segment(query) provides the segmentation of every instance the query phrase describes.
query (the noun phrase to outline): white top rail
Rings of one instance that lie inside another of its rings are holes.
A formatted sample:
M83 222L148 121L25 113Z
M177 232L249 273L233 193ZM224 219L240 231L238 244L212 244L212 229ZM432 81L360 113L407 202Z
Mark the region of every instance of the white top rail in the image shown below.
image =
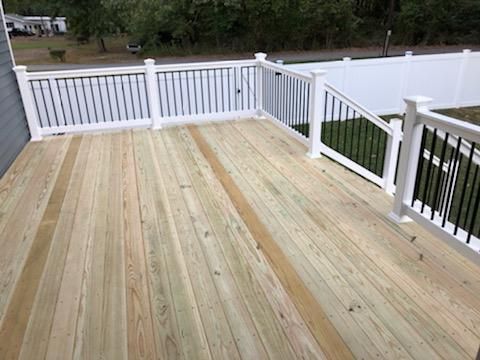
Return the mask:
M459 151L468 158L472 148L472 144L462 138L460 145ZM458 143L458 136L453 134L449 134L448 140L448 144L453 147L457 147ZM480 150L475 148L473 154L472 160L475 164L480 165ZM445 140L446 136L446 132L438 128L436 134L440 139ZM433 133L435 129L431 126L427 125L428 130Z
M270 61L262 61L262 66L285 74L299 79L307 82L311 82L312 80L312 76L303 72L295 70L288 68L283 65L276 64Z
M72 70L46 71L34 72L28 72L27 75L29 80L42 80L66 78L75 78L88 77L105 76L145 74L145 66L124 66L120 67L92 68ZM238 61L202 62L194 63L188 63L161 65L155 65L155 72L185 71L202 70L226 68L246 66L254 66L259 63L255 60L240 60Z
M205 62L191 63L170 64L166 65L156 65L155 68L156 72L186 71L195 70L200 70L215 69L236 67L247 66L255 66L259 63L255 60L236 60L234 61Z
M391 126L386 122L376 115L337 89L326 82L325 87L327 91L343 102L347 104L353 109L373 123L384 131L391 136L393 135L393 130Z
M30 72L27 73L29 80L45 80L49 79L72 78L103 76L124 75L144 74L146 70L145 71L145 66L126 66L124 67L115 67L88 69L68 70L52 71Z
M422 109L418 111L419 121L433 128L436 128L449 133L449 134L458 136L463 139L471 141L480 144L480 126L475 125L464 121L458 120L454 118L439 114L426 109Z

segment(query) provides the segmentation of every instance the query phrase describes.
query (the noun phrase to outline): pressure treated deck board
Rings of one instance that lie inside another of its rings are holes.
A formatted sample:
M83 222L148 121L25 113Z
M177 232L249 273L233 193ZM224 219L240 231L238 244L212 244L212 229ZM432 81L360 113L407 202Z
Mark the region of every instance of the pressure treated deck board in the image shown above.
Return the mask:
M83 358L116 359L236 359L319 359L333 356L332 341L317 342L318 331L337 332L345 351L357 358L474 358L480 344L480 269L414 223L399 226L387 219L393 199L369 182L324 157L315 161L304 156L307 148L267 121L248 120L186 127L53 137L39 143L29 143L0 182L0 359L79 359ZM322 309L325 317L312 328L312 308ZM301 286L311 293L311 302L296 297ZM285 281L285 272L296 272L298 285Z
M168 196L163 169L171 167L169 157L164 145L161 133L157 132L147 137L150 147L150 157L152 157L151 182L150 193L146 193L154 198L154 203L159 231L163 234L159 239L159 245L163 248L165 259L165 265L169 277L172 300L172 306L176 313L178 333L181 334L178 345L181 349L184 358L211 359L211 355L201 318L200 311L195 299L195 295L187 267L187 263L182 251L180 233L181 229L177 229L171 204L168 200Z
M407 236L403 239L395 236L400 228L385 218L377 217L374 223L368 227L368 233L357 240L363 241L369 233L375 241L371 241L364 248L373 251L380 251L379 256L375 252L371 257L372 261L384 264L383 268L388 267L385 272L387 276L401 276L396 279L401 285L404 280L402 288L410 294L412 298L421 299L426 313L431 313L434 308L434 315L441 317L445 314L445 318L439 318L441 322L448 328L459 325L454 334L459 341L470 341L470 347L475 345L480 321L478 317L477 298L472 293L466 292L465 287L459 287L457 281L452 281L451 273L442 277L437 274L443 272L442 263L432 262L428 259L419 260L418 254L412 251L413 246L410 242L411 236ZM351 209L348 213L338 212L339 216L345 216L345 220L341 224L353 223L352 218L364 211L363 215L359 219L358 225L362 224L363 218L368 219L371 212L371 207L356 207L349 197L345 197L344 192L336 191L333 200L327 200L325 196L318 200L317 204L330 206L339 200L343 202L343 207ZM310 198L314 199L322 193L310 191L311 186L309 182L316 180L313 176L303 189L303 193L310 194ZM468 272L459 270L453 274L459 274L462 278L478 275L478 269ZM302 169L293 170L293 167L283 168L283 171L293 177ZM329 187L334 186L340 186L337 182L325 179L322 182ZM355 235L363 230L361 225L353 234ZM270 148L263 148L258 151L267 153ZM316 177L325 177L323 170L321 174L315 174ZM452 323L452 314L457 316ZM449 292L457 295L450 297ZM382 261L388 257L391 261ZM375 247L379 241L381 246ZM262 145L262 140L256 142ZM430 270L423 270L426 266ZM303 176L308 178L308 173ZM279 157L278 152L274 156ZM328 161L326 165L332 165ZM463 299L459 303L457 299ZM418 293L424 295L419 297Z
M0 352L5 359L15 359L19 356L27 327L41 278L44 272L53 238L61 215L61 211L69 185L73 169L82 139L78 137L73 139L64 158L58 174L58 179L55 183L51 193L31 246L11 297L0 327Z
M0 246L2 250L0 254L0 274L4 275L0 278L0 321L4 315L9 296L22 267L18 265L24 262L46 207L51 192L55 183L57 175L69 144L70 138L50 140L47 150L39 161L34 173L18 200L14 201L14 206L10 213L6 214L4 223L0 223Z
M214 358L241 358L224 306L222 297L217 288L214 280L215 272L210 270L206 256L202 249L199 238L205 236L204 232L197 233L196 222L201 221L189 213L187 203L184 192L192 190L187 183L182 182L178 175L177 167L181 166L180 159L174 159L170 156L169 165L164 171L164 178L170 203L174 211L174 220L178 231L183 254L187 263L187 267L195 296L211 353ZM163 144L167 152L171 155L171 147L175 145L168 136L163 136Z
M280 323L287 338L299 358L312 358L313 354L321 354L320 349L283 288L269 266L267 260L255 240L251 235L221 184L211 169L210 164L199 152L196 144L187 130L181 130L182 136L178 136L178 143L185 142L186 157L191 157L194 162L189 165L199 176L192 177L192 181L196 183L197 193L204 193L203 201L212 205L205 207L212 222L223 222L223 227L220 223L217 231L227 231L223 238L232 240L232 244L228 241L222 241L221 246L238 251L233 254L231 261L240 261L244 255L245 262L241 268L234 272L236 277L245 277L245 283L242 289L247 301L252 307L259 305L265 294L277 319ZM281 350L286 345L284 341L277 345L277 341L273 342L265 340L264 344L267 348L271 346L270 351L275 351L271 358L291 358L288 351ZM253 316L254 321L265 322L275 321L271 318L264 319ZM267 328L265 336L283 336L274 334L273 329ZM249 287L253 287L254 294L249 298ZM255 280L259 281L258 289L255 285ZM268 308L268 304L264 304L265 308Z
M247 159L253 157L253 153L248 153L248 145L233 141L239 135L229 129L222 130L216 127L214 128L221 131L221 136L213 136L217 139L224 139L225 144L217 153L226 154L233 159L227 167L230 171L236 163L244 174L251 182L254 178L258 182L256 186L257 192L254 196L265 199L268 208L274 212L271 216L277 216L279 220L278 226L283 226L285 230L290 236L289 241L296 243L302 252L292 260L312 289L316 289L314 293L321 303L330 304L329 309L336 308L343 310L338 316L337 326L341 327L344 323L353 328L358 328L353 332L358 338L358 343L362 344L365 350L372 351L376 348L378 352L385 356L381 349L396 357L409 356L394 337L376 317L376 316L355 292L353 287L346 283L341 273L337 269L345 268L347 279L354 274L354 266L348 263L347 259L337 258L333 265L323 253L323 248L328 242L328 238L322 237L323 229L308 221L308 216L292 206L288 207L288 199L282 198L275 202L276 194L294 193L283 187L273 188L273 184L268 183L267 177L262 177L261 172L265 171L269 177L275 178L275 170L271 168L260 159L253 159L260 164L256 170L252 168L253 164L245 164L240 158ZM368 282L361 278L360 284L368 290ZM357 305L354 311L347 311L353 304ZM330 257L336 259L331 253L336 251L329 248ZM242 187L242 191L248 194L252 192ZM325 244L318 248L314 242ZM202 131L208 132L207 128L203 126ZM365 356L376 356L375 352ZM275 181L275 186L282 185ZM334 236L341 238L339 233ZM321 273L315 269L322 269ZM237 171L236 176L241 174ZM247 153L242 152L247 149Z
M322 349L329 358L347 359L353 357L350 351L326 315L321 305L316 302L311 292L302 281L286 256L271 235L269 231L265 226L235 183L232 178L220 162L214 152L201 135L197 127L190 126L189 130L203 154L207 159L216 175L219 179L253 236L266 255L272 268L294 302L301 315L314 335Z
M366 181L354 173L338 164L330 161L324 162L318 161L312 162L307 158L303 156L304 146L296 141L291 141L287 134L274 128L267 122L257 122L250 125L256 128L259 133L269 132L265 140L274 147L270 147L290 155L309 172L316 176L326 177L337 186L350 195L354 201L367 205L374 204L376 206L366 206L369 212L380 221L389 222L390 220L384 216L391 211L392 198L379 191L375 185ZM399 236L393 238L401 245L398 249L408 256L417 258L421 252L425 258L436 260L431 262L427 261L427 265L432 265L441 276L454 281L461 287L465 284L470 285L466 289L476 295L480 290L480 278L477 273L478 267L446 244L438 241L430 241L431 234L413 222L404 224L393 228ZM243 126L240 122L237 127L240 131ZM343 182L338 182L337 178L341 178ZM252 133L250 126L248 132ZM414 236L415 240L411 241Z
M189 173L191 171L182 158L186 152L180 147L176 146L171 152L173 158L177 159L176 174L179 183L183 185L182 193L190 216L194 218L194 226L201 250L206 260L207 265L217 291L238 350L243 357L250 358L263 359L268 358L263 344L241 294L242 289L239 289L221 247L219 242L223 241L218 235L216 230L212 225L200 200ZM172 139L178 144L179 139ZM196 173L193 177L198 177Z
M378 255L375 251L383 250L380 247L375 250L375 241L371 241L360 248L367 255L367 260L370 252L371 264L362 262L357 264L360 268L361 272L369 275L379 289L385 292L387 299L391 299L396 308L403 313L407 314L406 318L414 325L431 316L440 324L442 324L445 331L452 330L452 337L467 349L474 349L477 345L478 338L475 334L475 328L471 329L466 328L459 320L466 318L470 318L477 322L474 314L470 312L461 316L456 319L451 316L450 312L456 312L451 307L442 308L434 301L440 297L445 298L445 294L440 292L435 293L434 289L427 289L428 292L433 291L434 297L423 293L424 296L417 295L423 292L418 288L415 292L415 287L410 278L405 275L403 271L405 267L409 268L417 266L418 257L414 263L407 264L404 259L405 264L401 268L389 267L385 273L386 276L379 277L376 271L371 272L373 263L379 264L381 269L383 269L390 264L382 260L390 255L386 253ZM322 204L329 204L326 208L331 209L333 204L328 202L327 198L331 192L317 192L315 193L310 193L309 199L315 199L317 194L325 194L316 202L321 205L317 209L313 208L309 210L310 205L305 204L306 210L311 216L317 222L329 217L326 213L322 214ZM306 182L303 191L307 195L308 191L305 187L311 187L311 183L315 181L315 177L309 178L308 174L302 174L300 169L291 168L292 172L288 172L284 167L284 171L289 179L298 185L301 191L303 186L298 182ZM435 343L442 339L446 338L445 333L440 327L432 328L424 326L424 334L418 338L425 337L427 342L436 339ZM344 250L350 259L362 259L362 256L358 256L358 251L353 251L356 246L348 246ZM251 138L259 148L259 152L267 155L269 149L261 146L265 142L259 138L257 139ZM345 234L355 234L362 231L361 221L353 231L346 229ZM403 286L395 287L395 282L391 284L382 280L392 277ZM341 221L340 217L340 224L336 227L329 228L341 228L344 224L348 224L347 219ZM362 244L364 237L357 237L353 244L357 243ZM416 301L405 302L404 298L407 293L410 297ZM353 224L352 211L347 213ZM436 348L441 349L445 340L439 345L435 345ZM341 200L340 192L335 192L336 196ZM331 239L337 239L340 235L332 235ZM451 347L449 346L441 352L446 353ZM451 302L456 300L450 296L447 300ZM382 236L389 237L384 231ZM339 243L345 243L344 240L348 241L348 237ZM430 323L427 319L426 326ZM255 136L253 132L249 132L253 136ZM296 176L301 173L303 176ZM282 193L289 193L287 190ZM428 276L428 274L423 274L423 276ZM352 283L353 287L357 283ZM437 310L432 312L432 308ZM327 242L323 245L329 245ZM398 255L397 258L402 259ZM371 239L374 240L376 236Z
M161 344L156 343L156 333L160 330L154 328L148 281L146 273L147 269L144 238L142 228L138 192L137 177L133 146L132 132L124 132L123 137L122 180L123 202L123 223L125 247L125 262L127 297L127 333L129 358L138 359L157 359L162 351Z
M233 207L225 191L216 178L209 165L202 156L194 155L198 153L195 142L190 136L189 132L180 132L176 138L178 143L183 143L182 156L188 169L192 169L196 176L191 176L190 180L203 204L207 216L214 229L217 238L222 240L217 242L224 255L229 268L240 291L240 295L246 305L265 348L270 358L281 359L289 359L295 357L292 349L289 344L289 340L284 333L258 282L257 276L261 276L261 270L254 271L239 249L245 246L250 246L250 251L254 251L261 255L256 248L254 241L250 241L241 236L236 236L234 227L240 228L243 224L238 217L233 225L229 218L236 215L236 211L230 211ZM318 353L321 349L315 349L314 341L306 331L303 335L305 340L311 341L310 345L306 346L302 354L306 357L314 353Z
M164 249L159 240L165 237L165 229L160 228L157 221L159 209L155 207L157 191L161 191L155 184L156 168L151 155L153 153L150 147L150 134L142 132L135 132L134 137L136 166L137 164L138 186L143 230L146 249L146 259L150 289L152 312L155 327L157 331L157 342L161 351L161 358L179 358L181 353L178 329L174 304L169 277L169 271L166 265Z
M49 341L50 331L53 322L58 296L63 278L69 275L68 270L67 255L71 247L75 248L78 241L77 233L82 230L78 228L78 216L86 214L91 210L88 203L89 198L94 198L87 193L92 191L96 174L96 169L100 162L96 152L102 145L99 141L92 145L90 137L84 137L79 149L76 161L73 169L71 178L52 241L39 288L37 292L34 304L22 345L21 359L29 359L37 357L42 358L46 355ZM62 272L57 269L64 269Z
M303 206L308 200L302 198L302 208L298 206L279 194L293 193L292 190L281 186L281 181L275 181L275 188L268 181L266 174L274 179L276 175L274 169L269 168L268 164L262 163L262 159L254 159L260 164L256 170L250 165L243 164L243 168L250 169L243 172L249 179L255 178L261 183L255 187L262 192L257 192L259 197L267 195L272 199L267 206L278 214L280 224L284 224L284 228L291 235L291 241L296 242L302 251L297 260L309 258L310 270L304 260L297 263L305 267L306 272L319 289L318 296L324 297L330 290L335 300L331 301L333 306L343 305L343 309L347 310L354 304L363 310L359 312L346 312L347 323L351 326L356 322L362 325L357 328L366 330L364 334L367 338L360 341L368 344L368 340L372 340L374 344L379 343L379 349L387 349L391 353L395 354L401 346L375 315L356 293L354 288L344 280L355 274L356 269L347 259L341 257L341 252L334 248L328 246L328 238L323 235L325 226L319 227L308 219L308 214L303 214ZM227 152L232 159L232 164L236 163L241 166L240 157L247 158L252 155L242 151L247 150L247 144L241 144L237 147L232 140L238 135L234 132L230 132L233 136L229 139L229 130L224 132L216 128L231 145L232 153L223 147L222 152ZM361 278L359 283L368 290L368 282ZM342 242L341 234L333 234ZM322 269L322 273L315 273L316 269ZM328 257L333 258L335 262L330 262ZM297 231L298 227L303 231ZM402 349L405 357L405 350ZM320 242L321 246L316 245Z

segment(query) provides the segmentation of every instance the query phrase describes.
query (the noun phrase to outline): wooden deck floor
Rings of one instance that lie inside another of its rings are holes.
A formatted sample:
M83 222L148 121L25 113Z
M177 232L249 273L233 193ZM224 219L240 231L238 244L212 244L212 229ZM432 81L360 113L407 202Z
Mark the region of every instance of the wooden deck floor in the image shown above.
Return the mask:
M386 358L449 359L474 358L480 343L480 269L414 224L395 225L386 218L393 200L378 188L326 158L312 160L304 156L306 149L267 121L242 121L199 126L51 138L39 143L30 143L0 182L0 359L168 359L172 358L201 359Z

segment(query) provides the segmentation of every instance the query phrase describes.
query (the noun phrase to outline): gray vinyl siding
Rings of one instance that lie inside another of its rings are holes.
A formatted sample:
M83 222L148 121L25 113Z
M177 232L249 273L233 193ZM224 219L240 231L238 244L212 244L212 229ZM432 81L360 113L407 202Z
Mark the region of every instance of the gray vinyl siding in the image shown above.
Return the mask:
M12 64L10 52L2 20L0 23L0 177L2 176L21 151L30 138L24 110L14 72L12 70L13 64Z

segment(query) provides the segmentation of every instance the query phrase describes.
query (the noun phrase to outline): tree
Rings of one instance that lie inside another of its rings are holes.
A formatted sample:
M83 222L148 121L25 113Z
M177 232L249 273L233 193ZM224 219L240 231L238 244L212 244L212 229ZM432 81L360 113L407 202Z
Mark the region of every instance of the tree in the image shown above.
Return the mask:
M126 10L126 3L122 1L110 0L58 0L57 3L64 13L68 20L70 31L74 33L78 38L88 39L92 37L96 39L100 52L107 51L104 40L105 36L115 33L124 28L124 14Z

